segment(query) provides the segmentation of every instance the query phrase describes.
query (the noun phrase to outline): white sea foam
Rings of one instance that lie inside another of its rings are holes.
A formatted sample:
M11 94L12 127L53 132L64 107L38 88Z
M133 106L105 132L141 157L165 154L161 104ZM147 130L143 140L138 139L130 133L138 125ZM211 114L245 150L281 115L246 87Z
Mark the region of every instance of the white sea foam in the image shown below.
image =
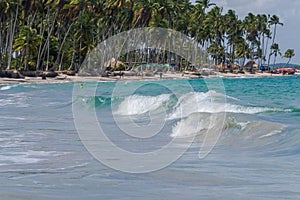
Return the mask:
M266 134L259 137L260 139L274 136L282 133L283 130L276 130L272 131Z
M245 106L226 102L226 98L233 99L233 97L229 97L223 94L219 93L215 91L209 91L207 92L193 92L185 94L179 97L176 105L174 106L172 111L168 114L167 119L169 120L186 118L193 113L220 113L225 112L230 113L253 114L265 112L280 111L290 111L274 108L263 107ZM157 109L163 105L169 103L171 95L169 94L163 94L156 96L148 96L134 95L127 97L119 104L118 108L114 110L115 114L122 115L137 115L146 113Z
M0 100L0 107L8 106L10 105L14 105L16 107L29 107L29 101L28 103L29 97L24 93L19 93L15 94L10 94L6 96L8 97L1 99Z
M208 114L205 114L199 115L195 113L196 114L191 114L188 118L184 119L183 119L175 124L176 125L172 127L172 132L171 137L175 137L177 138L184 137L188 137L193 136L208 129L210 122Z
M223 112L234 113L253 114L270 111L286 111L280 109L264 107L257 107L245 106L228 103L226 103L226 96L222 96L222 94L217 93L214 91L210 91L206 93L189 93L182 96L175 107L173 113L169 114L168 119L172 120L173 119L178 119L187 117L191 114L196 112L211 113L218 113Z
M0 86L0 91L9 90L17 86L15 85L6 85L1 87Z
M227 118L225 117L224 113L194 113L176 123L172 128L172 132L171 137L181 138L182 137L189 137L201 134L205 134L207 133L212 134L212 131L214 135L216 132L220 132L228 127L230 122L232 122Z
M174 109L174 111L167 117L171 120L174 119L178 119L187 117L191 114L197 112L210 113L214 113L224 111L224 104L220 103L217 105L218 104L212 102L214 96L215 97L221 97L222 100L222 96L217 96L217 93L214 91L210 91L206 93L198 93L194 92L185 94L179 98L178 102Z
M161 94L163 95L155 96L147 96L133 95L125 98L123 102L121 102L115 114L124 115L135 115L147 113L147 112L155 110L162 106L162 105L168 101L171 95L169 94Z
M21 117L7 116L0 116L0 119L4 119L17 120L25 120L25 118Z
M0 155L0 159L1 165L5 165L13 163L14 164L31 164L41 162L41 161L49 159L49 157L64 155L64 154L58 152L52 151L34 151L30 150L26 152L11 152L6 154Z

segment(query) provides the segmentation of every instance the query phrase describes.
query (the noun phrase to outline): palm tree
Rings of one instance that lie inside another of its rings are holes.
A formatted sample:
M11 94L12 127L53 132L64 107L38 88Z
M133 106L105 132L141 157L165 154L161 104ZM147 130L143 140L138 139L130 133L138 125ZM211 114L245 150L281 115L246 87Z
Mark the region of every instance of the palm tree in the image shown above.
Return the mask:
M257 59L261 65L269 54L268 65L273 55L275 60L280 51L275 45L276 39L277 27L282 24L277 16L248 14L244 20L239 19L234 10L229 10L224 16L221 8L209 0L197 0L194 5L188 0L38 0L0 0L0 69L10 69L22 63L21 67L27 69L36 64L36 70L56 69L77 68L85 59L87 55L96 44L120 32L139 27L161 27L174 29L196 40L199 47L207 50L210 56L202 56L208 64L212 58L216 65L227 61L244 63L246 58ZM162 48L150 51L145 46L144 50L131 52L123 57L130 61L145 60L175 62L179 65L188 64L185 60L171 52L166 51L163 49L176 45L184 51L186 47L185 43L180 44L175 41L166 41ZM284 56L290 60L295 55L290 51ZM272 34L269 27L272 26Z
M223 24L224 18L223 20L222 12L222 8L215 6L217 7L212 8L207 14L207 16L204 21L204 27L209 27L210 33L209 39L211 43L210 48L209 46L209 51L214 59L215 61L215 65L217 65L221 62L225 60L223 60L224 52L224 47L222 46L223 36L225 32Z
M260 44L259 38L257 18L256 17L253 13L247 13L249 14L245 17L244 22L246 33L246 39L249 43L250 51L249 59L254 60L256 55L256 51Z
M31 59L38 54L38 46L41 44L41 40L37 33L37 31L36 29L32 29L28 26L24 26L22 30L18 36L16 37L14 45L14 50L17 52L21 52L21 59L22 61L24 56L25 57L25 61L24 70L28 70L28 67L29 61L33 61L31 63L31 65L36 65L35 60L36 62L36 57L35 59L34 57L35 61L30 60Z
M191 26L198 20L193 20L193 16L192 16L194 11L194 7L190 2L189 0L172 0L173 4L176 4L175 8L177 9L173 10L172 15L169 17L173 17L170 19L171 23L169 28L174 29L187 35L190 35L190 30L192 29ZM171 7L172 9L172 4Z
M287 66L290 62L292 57L296 56L295 55L294 49L288 49L284 54L283 58L288 58L288 60L286 64L284 65Z
M283 23L281 23L278 16L274 15L270 18L269 25L270 23L270 26L274 25L273 39L272 44L273 45L275 41L276 33L277 29L277 25L279 25L283 26Z
M266 55L267 45L265 40L267 39L265 38L270 38L270 30L268 27L268 16L264 14L260 15L257 15L258 31L259 33L258 38L260 42L259 45L259 50L261 53L261 55L259 57L260 61L259 62L260 65L264 63L266 60Z
M11 68L12 57L13 51L13 45L15 37L15 34L17 26L19 12L19 8L20 6L19 1L13 0L15 1L10 1L9 8L10 18L8 35L9 35L8 53L7 68L5 69L10 70Z
M0 70L1 70L3 65L4 67L7 61L6 57L7 53L7 43L9 34L7 34L7 21L9 17L9 10L10 4L9 6L9 1L7 0L7 2L5 1L0 1L0 11L1 9L0 16Z
M151 2L148 0L141 0L135 4L134 9L133 27L148 27L151 19L155 13L154 9L153 11L153 6Z
M272 46L274 45L275 41L276 34L277 30L277 25L279 25L283 26L283 23L281 23L279 17L275 15L274 15L270 18L269 23L270 26L274 25L273 36L273 38L271 46L271 51L272 51ZM269 66L271 54L272 52L271 53L270 51L268 62L268 66Z
M236 47L239 42L240 42L243 35L243 30L242 23L238 18L234 10L228 10L227 14L225 16L225 26L227 37L227 44L229 45L228 60L233 63L234 63L236 56L235 58Z
M236 55L239 61L239 64L241 67L245 65L246 58L249 58L250 53L250 49L249 45L246 40L242 37L240 37L238 42L237 45L236 51ZM242 69L243 68L239 69L242 70Z
M274 55L273 70L274 68L276 63L276 59L279 53L279 55L281 55L280 48L279 50L279 45L276 43L274 43L271 47L271 55Z
M208 31L209 33L207 26L205 27L204 21L206 20L207 16L206 10L212 6L213 6L217 5L214 3L210 3L210 0L197 0L196 3L197 4L193 6L190 17L187 18L185 19L191 23L187 24L189 25L189 31L190 35L198 41L198 43L204 46L208 39Z
M203 11L205 14L205 10L212 6L216 6L216 4L214 3L210 3L210 0L197 0L196 3L202 6Z

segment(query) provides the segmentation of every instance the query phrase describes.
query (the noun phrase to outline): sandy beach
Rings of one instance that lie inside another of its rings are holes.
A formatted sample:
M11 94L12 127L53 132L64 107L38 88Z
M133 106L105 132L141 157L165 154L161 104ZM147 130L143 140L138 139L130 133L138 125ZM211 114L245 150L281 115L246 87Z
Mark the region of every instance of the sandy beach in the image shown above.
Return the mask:
M211 78L254 78L271 77L271 76L275 77L288 76L280 74L262 73L258 73L252 74L248 73L242 74L224 73L216 72L215 75L201 76L195 75L191 73L184 73L186 74L178 73L171 73L167 72L162 75L162 78L158 75L150 76L125 76L121 78L119 76L103 77L99 77L77 76L60 75L54 78L41 79L43 77L25 77L24 79L4 78L0 78L0 84L15 84L38 83L44 83L48 84L53 83L79 82L104 82L127 81L144 81L165 80L180 80L184 79L188 80L188 79Z

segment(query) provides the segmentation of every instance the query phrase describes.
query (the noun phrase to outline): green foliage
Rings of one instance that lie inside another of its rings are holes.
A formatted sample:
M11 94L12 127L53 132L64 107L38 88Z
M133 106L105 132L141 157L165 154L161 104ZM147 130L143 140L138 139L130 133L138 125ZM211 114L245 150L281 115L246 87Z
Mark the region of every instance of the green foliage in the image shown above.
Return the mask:
M238 62L247 58L256 59L260 62L265 62L268 53L270 61L271 56L276 56L281 53L275 41L277 25L283 25L276 15L269 16L264 14L256 15L249 13L244 19L240 19L233 9L224 14L223 9L209 0L197 0L195 5L191 4L189 0L63 0L44 0L38 1L0 0L0 7L1 11L0 16L0 69L11 63L13 67L19 69L44 70L52 68L57 70L74 69L79 66L96 45L109 37L132 28L147 27L160 27L174 29L183 33L196 40L200 47L207 50L209 57L205 56L206 63L212 58L215 64L230 62ZM121 58L125 61L130 61L129 56L134 57L130 60L150 61L175 62L180 66L187 62L169 52L161 52L165 55L153 55L153 58L148 58L140 52L131 52L130 56L126 55ZM293 50L289 49L283 57L290 59L295 55ZM184 46L183 44L167 44L171 45ZM271 38L272 42L268 43Z
M289 64L293 56L294 58L295 54L294 49L289 49L284 53L283 58L288 58L288 60L286 64L287 66Z
M295 54L294 49L288 49L285 53L283 57L286 58L291 58L295 56Z

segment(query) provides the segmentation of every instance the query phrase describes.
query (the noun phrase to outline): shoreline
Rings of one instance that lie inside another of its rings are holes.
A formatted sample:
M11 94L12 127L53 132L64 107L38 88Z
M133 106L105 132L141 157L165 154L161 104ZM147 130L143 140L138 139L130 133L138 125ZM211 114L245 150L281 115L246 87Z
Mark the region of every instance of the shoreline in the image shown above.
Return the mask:
M224 73L216 72L216 75L200 76L195 75L191 74L173 73L165 73L161 78L157 75L147 77L147 76L141 77L143 76L125 76L121 78L119 76L109 77L96 77L80 76L76 76L60 75L54 78L47 78L46 80L39 77L26 77L22 79L8 78L0 78L0 85L21 84L26 84L39 83L44 84L61 83L65 83L72 82L70 83L83 82L105 82L128 81L148 81L171 80L191 80L196 79L219 78L256 78L275 77L296 76L300 74L290 75L277 74L265 73L258 73L252 74L248 73L242 74Z

